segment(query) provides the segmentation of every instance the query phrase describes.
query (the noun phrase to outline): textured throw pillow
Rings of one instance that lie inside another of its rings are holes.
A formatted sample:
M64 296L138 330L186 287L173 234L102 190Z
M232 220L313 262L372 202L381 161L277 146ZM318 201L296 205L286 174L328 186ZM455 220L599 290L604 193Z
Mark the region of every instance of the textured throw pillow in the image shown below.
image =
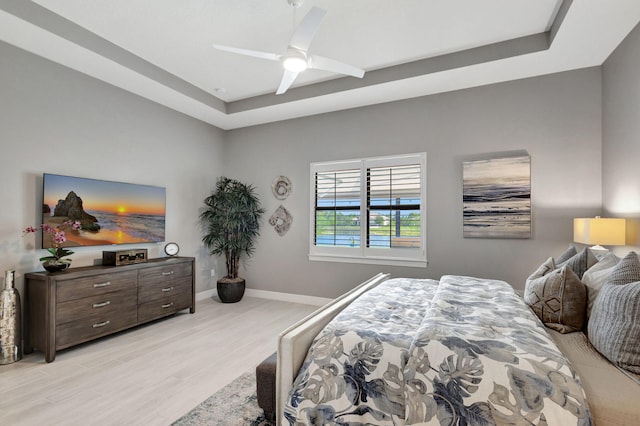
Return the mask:
M581 330L584 323L586 300L586 289L584 285L568 265L559 268L538 277L531 276L527 281L524 294L524 300L546 326L562 333L567 333Z
M602 287L596 300L595 300L588 327L588 336L592 344L599 352L616 365L633 373L640 374L640 281L621 285L606 284Z
M611 273L605 284L622 285L637 281L640 281L640 260L635 252L630 252L618 263Z
M571 244L561 255L556 258L556 264L560 264L565 262L567 261L574 256L578 254L575 245Z
M558 268L566 265L570 266L574 273L581 279L586 271L594 265L598 263L598 260L594 253L588 248L584 248L581 252L576 254L567 260L563 262L558 260L556 263Z
M534 272L527 278L526 283L532 280L542 277L552 271L556 269L556 266L553 258L549 257L543 264L538 267L538 269Z
M587 290L587 306L586 319L589 320L593 304L603 284L609 277L615 267L620 260L615 254L608 252L600 261L586 271L582 277L582 281L585 285Z

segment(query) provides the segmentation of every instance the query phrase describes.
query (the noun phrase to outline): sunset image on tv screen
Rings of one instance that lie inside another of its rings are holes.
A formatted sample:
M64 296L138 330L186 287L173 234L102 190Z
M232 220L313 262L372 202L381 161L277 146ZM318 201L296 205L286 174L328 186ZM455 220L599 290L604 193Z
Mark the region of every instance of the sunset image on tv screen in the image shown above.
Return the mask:
M66 221L80 221L81 227L76 231L67 226L65 230L67 240L63 246L108 245L159 242L165 239L165 226L166 190L162 187L74 177L50 174L43 174L43 222L57 228ZM51 242L43 237L43 248L51 247Z

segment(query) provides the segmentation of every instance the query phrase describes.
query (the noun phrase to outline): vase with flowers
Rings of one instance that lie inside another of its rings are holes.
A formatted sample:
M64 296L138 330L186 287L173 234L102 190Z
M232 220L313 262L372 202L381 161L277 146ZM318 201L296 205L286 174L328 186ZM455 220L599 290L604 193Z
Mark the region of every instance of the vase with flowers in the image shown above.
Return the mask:
M55 227L48 224L42 224L38 227L27 227L23 232L23 236L29 233L35 233L42 229L43 238L48 237L50 245L47 249L50 255L39 258L43 263L43 267L49 272L58 272L66 270L70 266L71 260L65 257L75 253L61 246L67 241L65 230L71 229L77 232L81 226L79 221L68 220Z

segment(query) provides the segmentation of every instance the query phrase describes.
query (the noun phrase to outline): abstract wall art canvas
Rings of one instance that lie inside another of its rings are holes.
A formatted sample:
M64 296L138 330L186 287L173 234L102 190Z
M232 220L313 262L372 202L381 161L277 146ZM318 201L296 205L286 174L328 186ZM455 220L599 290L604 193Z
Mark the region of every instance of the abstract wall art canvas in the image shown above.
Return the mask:
M469 161L463 161L463 237L468 238L500 238L519 239L531 238L531 201L530 156L525 156L511 157Z

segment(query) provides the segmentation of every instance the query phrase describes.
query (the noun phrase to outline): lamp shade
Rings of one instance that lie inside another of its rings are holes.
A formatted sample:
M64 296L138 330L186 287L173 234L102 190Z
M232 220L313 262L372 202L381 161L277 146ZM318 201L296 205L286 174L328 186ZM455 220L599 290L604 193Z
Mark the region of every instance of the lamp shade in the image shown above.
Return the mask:
M592 245L625 245L626 239L626 221L622 218L603 218L598 217L594 218L574 218L574 242Z

